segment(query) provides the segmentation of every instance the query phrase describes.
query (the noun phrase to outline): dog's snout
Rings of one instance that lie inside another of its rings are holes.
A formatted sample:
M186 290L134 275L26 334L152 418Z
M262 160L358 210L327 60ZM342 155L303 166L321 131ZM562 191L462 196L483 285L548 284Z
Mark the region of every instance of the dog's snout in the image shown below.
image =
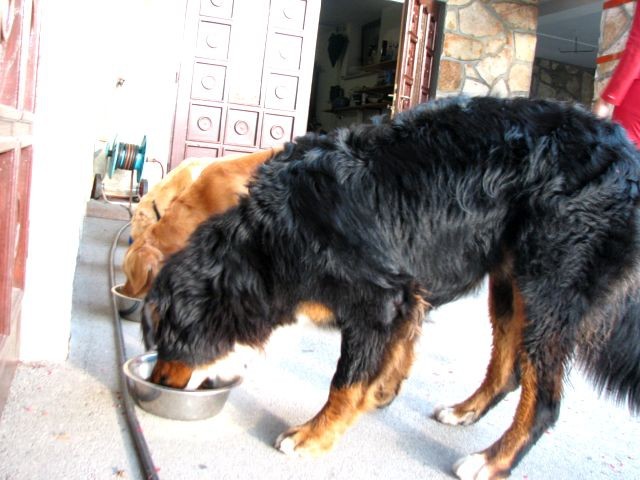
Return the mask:
M180 361L167 361L160 359L158 359L151 374L150 379L151 382L165 386L182 389L186 387L193 372L193 368L185 363Z

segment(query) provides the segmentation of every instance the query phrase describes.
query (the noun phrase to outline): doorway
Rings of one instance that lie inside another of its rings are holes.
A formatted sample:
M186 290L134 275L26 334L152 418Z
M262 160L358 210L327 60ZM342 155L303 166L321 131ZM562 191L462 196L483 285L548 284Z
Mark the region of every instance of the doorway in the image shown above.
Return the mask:
M348 2L340 0L322 0L316 48L309 114L309 131L329 131L336 127L365 122L377 115L389 114L430 98L433 94L431 87L435 71L435 51L439 42L437 2L420 0L355 0Z

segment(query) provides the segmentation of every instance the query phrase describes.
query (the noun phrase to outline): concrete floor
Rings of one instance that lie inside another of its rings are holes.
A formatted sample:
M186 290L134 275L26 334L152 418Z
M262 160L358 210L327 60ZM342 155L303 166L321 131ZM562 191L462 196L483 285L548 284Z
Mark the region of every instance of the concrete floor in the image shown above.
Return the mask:
M434 312L424 327L415 366L399 397L389 408L366 415L350 429L334 451L319 459L292 459L276 451L271 445L281 430L309 419L323 405L339 351L339 335L299 325L275 331L262 360L252 366L242 386L232 393L224 410L216 417L198 422L179 422L159 418L136 409L161 479L331 479L451 479L451 464L460 457L483 448L497 439L510 422L519 396L514 392L477 424L466 428L441 425L429 418L435 406L462 400L477 387L483 376L489 351L490 338L484 291ZM113 238L125 221L88 216L85 221L75 280L69 359L63 363L31 363L19 365L0 424L0 480L142 479L124 417L119 384L108 277L108 255ZM558 426L546 433L511 475L516 479L640 479L640 419L605 399L600 399L574 370L569 377ZM138 324L122 321L128 358L143 351ZM116 262L119 266L127 245L125 235L119 244Z

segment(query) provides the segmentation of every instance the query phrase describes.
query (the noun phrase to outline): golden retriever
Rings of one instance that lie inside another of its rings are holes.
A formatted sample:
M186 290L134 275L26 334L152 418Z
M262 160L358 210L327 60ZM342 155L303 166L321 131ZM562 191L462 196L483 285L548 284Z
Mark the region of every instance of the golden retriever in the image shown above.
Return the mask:
M212 158L190 158L183 161L148 192L142 197L131 218L131 236L134 240L140 237L147 228L158 221L171 203L178 195L192 184L199 176L205 167L211 164L216 159Z
M240 195L247 192L247 182L257 167L271 158L283 148L277 147L233 158L215 162L206 167L195 181L172 202L158 221L145 230L138 236L133 236L134 240L125 255L123 265L126 281L122 289L124 295L141 298L145 295L166 257L180 249L185 245L188 238L197 226L213 214L220 213L237 204Z

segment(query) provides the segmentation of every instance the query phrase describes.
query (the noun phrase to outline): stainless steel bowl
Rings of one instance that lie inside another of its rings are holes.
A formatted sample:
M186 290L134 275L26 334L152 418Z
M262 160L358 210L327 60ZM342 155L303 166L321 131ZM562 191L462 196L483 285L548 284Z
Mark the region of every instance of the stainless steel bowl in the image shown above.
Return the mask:
M151 374L157 358L157 352L149 352L129 359L122 367L126 376L129 391L136 402L141 408L154 415L177 420L199 420L211 417L219 413L225 404L232 389L242 384L242 377L238 376L226 383L214 385L209 383L197 390L184 390L161 386L147 381Z
M127 296L121 293L124 284L120 284L113 287L111 290L116 299L116 303L119 315L123 318L132 321L141 322L141 316L144 300L142 299Z

